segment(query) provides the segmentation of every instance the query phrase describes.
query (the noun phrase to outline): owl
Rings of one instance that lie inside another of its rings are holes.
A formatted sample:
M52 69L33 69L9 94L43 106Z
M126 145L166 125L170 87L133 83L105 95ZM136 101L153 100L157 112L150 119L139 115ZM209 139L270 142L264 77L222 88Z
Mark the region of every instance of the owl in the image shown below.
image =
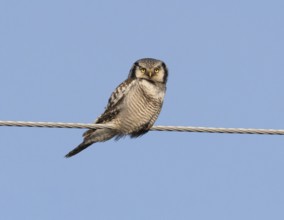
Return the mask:
M163 61L151 58L146 58L136 61L133 65L127 79L118 86L111 95L108 101L108 104L103 114L96 119L95 124L109 124L114 125L114 129L104 128L87 130L83 135L83 142L74 149L68 153L65 157L69 158L77 154L91 145L97 142L103 142L113 138L117 140L120 138L128 135L132 138L138 137L148 132L156 120L161 110L166 90L166 86L168 75L167 67Z

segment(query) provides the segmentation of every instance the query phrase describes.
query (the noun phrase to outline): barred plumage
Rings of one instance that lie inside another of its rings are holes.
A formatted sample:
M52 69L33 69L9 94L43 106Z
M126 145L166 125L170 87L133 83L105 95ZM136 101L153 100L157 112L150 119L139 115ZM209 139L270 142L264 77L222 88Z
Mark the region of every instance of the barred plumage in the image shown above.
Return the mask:
M110 124L114 124L116 128L114 129L90 129L83 134L84 140L80 145L66 155L66 157L70 157L78 153L94 143L106 141L114 137L117 139L128 134L131 138L140 136L148 132L156 120L161 110L166 90L166 85L168 74L167 68L164 62L162 61L150 58L145 58L139 60L134 63L130 71L128 78L115 89L110 98L105 111L94 123Z

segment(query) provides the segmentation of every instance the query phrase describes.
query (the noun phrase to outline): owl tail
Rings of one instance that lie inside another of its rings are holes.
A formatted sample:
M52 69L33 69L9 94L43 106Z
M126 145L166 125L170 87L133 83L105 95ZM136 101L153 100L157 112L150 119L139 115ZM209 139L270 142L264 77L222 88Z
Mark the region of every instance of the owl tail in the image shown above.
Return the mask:
M74 149L64 156L67 158L71 157L77 154L85 149L91 145L97 142L103 142L108 140L112 138L118 134L113 130L105 128L103 129L90 130L86 131L83 135L84 137L84 141Z
M88 147L92 144L94 143L87 143L83 142L74 149L64 156L67 158L71 157L77 154L82 151Z

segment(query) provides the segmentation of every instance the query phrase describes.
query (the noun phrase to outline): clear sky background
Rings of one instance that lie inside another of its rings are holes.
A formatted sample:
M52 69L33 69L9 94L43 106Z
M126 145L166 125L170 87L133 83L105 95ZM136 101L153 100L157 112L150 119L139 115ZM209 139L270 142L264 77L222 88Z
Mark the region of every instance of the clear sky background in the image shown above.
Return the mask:
M284 129L283 83L284 79L284 0L198 1L126 1L73 1L67 0L31 1L0 0L0 120L48 121L89 123L94 121L103 111L114 88L126 78L133 62L140 58L151 57L164 60L169 68L168 90L162 112L156 125L174 125ZM263 219L284 220L284 136L273 136L224 134L151 132L139 139L125 139L96 144L73 158L65 159L64 155L81 142L83 129L61 129L0 127L0 219L10 220L15 219L70 219L136 220L149 219L212 219L216 220Z

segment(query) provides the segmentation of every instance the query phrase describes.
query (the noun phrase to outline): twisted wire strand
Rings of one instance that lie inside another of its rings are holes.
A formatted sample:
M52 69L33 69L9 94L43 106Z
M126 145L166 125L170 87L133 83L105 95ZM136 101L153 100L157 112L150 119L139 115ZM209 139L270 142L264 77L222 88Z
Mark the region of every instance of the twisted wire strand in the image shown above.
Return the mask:
M241 128L225 128L203 127L180 126L179 126L154 126L149 130L154 131L165 131L188 132L195 132L214 133L218 133L241 134L260 134L265 135L263 134L270 135L284 135L284 130L270 129L263 129ZM115 129L115 125L97 124L72 123L54 122L40 122L18 121L0 121L0 126L26 127L34 127L57 128L71 128L88 129L107 128L111 129Z

